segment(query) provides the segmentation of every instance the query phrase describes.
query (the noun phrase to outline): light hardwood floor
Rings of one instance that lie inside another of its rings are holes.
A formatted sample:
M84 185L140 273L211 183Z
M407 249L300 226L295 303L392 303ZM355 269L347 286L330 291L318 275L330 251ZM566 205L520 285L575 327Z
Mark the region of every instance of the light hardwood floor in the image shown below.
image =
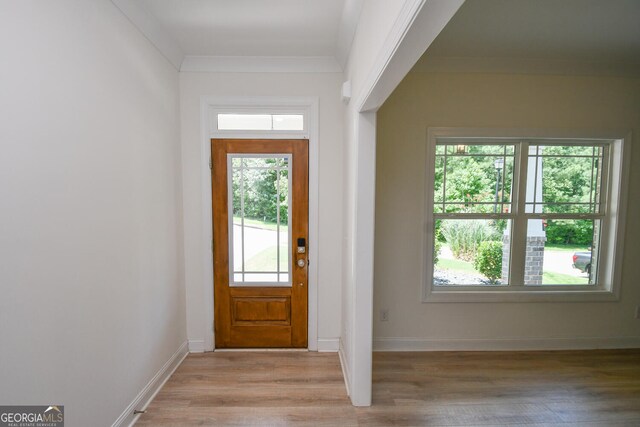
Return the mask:
M374 353L373 407L355 408L351 406L345 390L337 354L297 352L218 352L188 356L138 421L138 425L200 425L233 426L267 425L352 426L483 426L491 425L564 426L640 426L640 350L606 351L514 352L452 352Z

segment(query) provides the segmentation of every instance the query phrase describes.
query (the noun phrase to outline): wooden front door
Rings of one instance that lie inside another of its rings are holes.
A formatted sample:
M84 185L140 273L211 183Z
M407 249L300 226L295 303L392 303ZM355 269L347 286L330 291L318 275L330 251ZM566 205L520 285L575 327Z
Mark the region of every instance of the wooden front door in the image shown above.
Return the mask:
M307 348L308 272L308 140L267 140L211 139L212 163L212 188L215 337L216 348L284 347Z

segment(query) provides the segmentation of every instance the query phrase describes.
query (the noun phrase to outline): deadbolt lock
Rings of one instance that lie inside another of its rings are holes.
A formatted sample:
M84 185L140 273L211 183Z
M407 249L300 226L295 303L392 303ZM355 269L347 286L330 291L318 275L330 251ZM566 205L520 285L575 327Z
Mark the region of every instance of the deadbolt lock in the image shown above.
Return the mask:
M304 238L298 238L297 241L297 253L301 254L306 253L306 239Z

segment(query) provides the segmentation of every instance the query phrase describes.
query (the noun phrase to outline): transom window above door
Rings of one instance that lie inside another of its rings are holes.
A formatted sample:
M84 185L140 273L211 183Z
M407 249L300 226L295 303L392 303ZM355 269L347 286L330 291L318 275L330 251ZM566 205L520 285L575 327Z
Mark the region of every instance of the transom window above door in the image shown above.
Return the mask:
M280 133L285 132L302 132L306 130L304 114L283 112L284 113L240 112L217 112L215 119L216 127L218 131L245 131L250 132L259 131L276 132Z

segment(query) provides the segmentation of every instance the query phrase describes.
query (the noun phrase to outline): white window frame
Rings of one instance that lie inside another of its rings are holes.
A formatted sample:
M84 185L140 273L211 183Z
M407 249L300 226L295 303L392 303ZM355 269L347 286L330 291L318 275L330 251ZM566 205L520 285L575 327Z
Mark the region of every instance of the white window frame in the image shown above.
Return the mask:
M538 301L543 302L566 301L609 301L619 299L627 199L631 133L626 131L608 132L593 132L558 130L525 129L451 128L429 128L427 132L425 192L425 231L423 235L423 263L422 302L467 302ZM434 238L434 188L436 143L441 142L451 143L469 141L492 143L517 143L513 182L513 212L509 214L484 214L480 217L511 217L513 230L518 230L520 235L512 234L510 260L510 282L508 286L433 286L434 265L433 260ZM603 171L603 199L606 203L602 220L598 275L596 285L558 285L526 286L522 283L514 283L513 278L524 277L524 253L528 216L524 214L526 180L520 179L527 174L527 156L519 147L527 147L527 143L556 143L560 144L577 143L604 143L609 147L607 172ZM523 261L514 262L517 257Z

